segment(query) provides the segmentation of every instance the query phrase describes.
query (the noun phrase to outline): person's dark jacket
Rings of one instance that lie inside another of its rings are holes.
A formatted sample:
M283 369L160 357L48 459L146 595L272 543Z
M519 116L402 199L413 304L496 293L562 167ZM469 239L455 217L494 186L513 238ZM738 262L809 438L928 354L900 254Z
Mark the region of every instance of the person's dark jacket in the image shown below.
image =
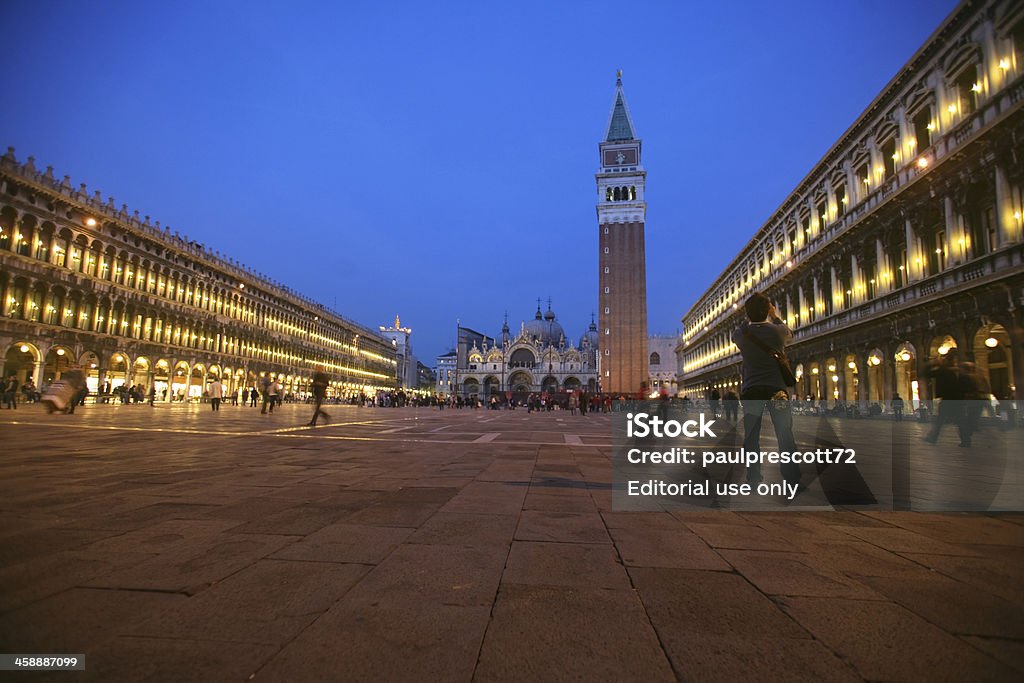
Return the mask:
M752 387L767 387L783 390L787 389L777 362L771 355L746 336L746 332L755 337L769 348L784 353L785 344L792 336L792 332L780 319L775 320L756 323L744 322L733 334L732 341L739 347L742 357L741 373L743 378L741 390L744 391Z

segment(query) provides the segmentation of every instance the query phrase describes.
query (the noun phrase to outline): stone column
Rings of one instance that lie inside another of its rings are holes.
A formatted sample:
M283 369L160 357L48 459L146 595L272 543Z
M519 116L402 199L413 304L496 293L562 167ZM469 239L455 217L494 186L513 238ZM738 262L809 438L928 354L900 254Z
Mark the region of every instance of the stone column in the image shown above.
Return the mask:
M861 353L855 355L855 361L858 371L856 376L858 380L858 404L863 415L867 413L867 408L872 401L870 394L873 386L871 380L872 366L868 363L868 353Z
M31 377L32 381L37 388L37 389L42 386L43 376L43 371L44 363L40 360L35 360L32 365Z
M875 241L876 261L875 288L876 293L879 297L892 291L892 276L889 271L889 265L883 244L880 238L876 237Z
M1014 399L1018 401L1018 410L1016 414L1020 416L1021 408L1019 403L1024 387L1024 330L1021 319L1020 309L1018 308L1012 314L1015 322L1009 332L1011 339L1010 355L1013 368L1012 381L1014 388L1012 394Z
M820 304L820 290L818 277L816 274L813 278L813 298L812 305L815 309L815 317L819 316L821 315Z
M21 302L21 319L28 321L31 320L31 310L32 296L35 289L35 282L30 281L26 287L24 296Z
M842 296L844 292L839 283L834 264L830 268L831 293L832 299L826 307L826 310L831 310L833 313L843 309L842 305L838 306L835 304L837 294L840 296L839 300L846 302Z
M97 370L98 375L97 380L97 387L96 391L98 395L102 393L106 379L107 367L102 364L102 359L98 358L96 371ZM91 372L91 368L86 368L86 372L87 376Z
M916 369L916 378L918 382L920 400L928 406L930 412L932 407L929 403L931 399L931 391L927 377L928 369L927 346L923 346L919 339L920 344L914 344L917 352L914 358ZM909 402L913 396L903 397ZM910 389L908 384L908 393L910 393Z
M851 275L849 287L851 291L850 302L851 308L867 300L865 294L860 290L860 286L864 285L863 278L860 271L857 258L855 254L851 254Z
M960 248L957 242L957 215L953 201L951 197L947 195L943 199L945 226L945 254L943 254L945 263L943 271L960 262ZM953 258L954 254L958 255L956 259Z
M908 284L920 279L921 277L921 268L923 264L917 265L918 253L915 231L909 218L905 220L905 245L907 260L905 267L905 279Z
M908 119L905 106L902 105L897 108L895 114L898 126L898 133L900 146L897 150L900 156L901 162L905 162L907 158L907 146L906 141L914 136L914 130L912 124ZM918 151L915 146L914 152Z
M895 371L896 367L895 356L895 346L891 345L884 345L880 350L882 353L882 364L879 366L881 370L881 379L883 386L882 396L888 408L895 392ZM906 397L902 397L906 401Z
M126 388L134 386L136 382L135 369L135 360L127 355L127 354L123 354L126 367L126 375L125 384ZM135 353L134 348L131 353Z
M1020 233L1021 221L1014 217L1013 193L1002 166L996 165L994 175L996 203L995 217L997 225L998 247L1018 241L1021 237Z
M994 28L991 21L984 21L978 28L980 35L975 32L975 37L981 48L982 56L982 65L985 75L980 79L983 83L987 82L988 90L983 90L978 97L988 97L990 92L994 92L1001 88L1005 81L1005 74L998 64L1001 56L994 33ZM980 101L978 106L983 106Z
M884 182L884 177L875 172L878 167L884 169L884 160L882 160L881 152L878 147L878 143L872 136L869 146L869 167L868 174L869 184L864 187L868 194L880 187Z

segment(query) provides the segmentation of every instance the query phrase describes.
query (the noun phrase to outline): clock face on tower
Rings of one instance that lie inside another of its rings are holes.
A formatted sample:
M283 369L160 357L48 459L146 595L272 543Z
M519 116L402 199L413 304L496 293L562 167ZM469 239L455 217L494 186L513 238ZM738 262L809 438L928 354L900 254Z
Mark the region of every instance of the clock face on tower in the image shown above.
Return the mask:
M628 147L608 150L604 150L602 162L602 165L606 167L625 166L635 166L638 162L638 151L636 147Z

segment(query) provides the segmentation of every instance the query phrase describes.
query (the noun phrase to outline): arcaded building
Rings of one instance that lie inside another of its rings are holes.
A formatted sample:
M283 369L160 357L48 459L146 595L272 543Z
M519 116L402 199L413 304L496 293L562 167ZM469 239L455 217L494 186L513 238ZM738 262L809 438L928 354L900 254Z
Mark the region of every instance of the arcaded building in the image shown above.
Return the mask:
M677 350L683 374L683 390L698 396L713 387L737 388L738 351L730 337L743 316L743 302L753 291L768 293L795 334L790 353L798 378L798 397L886 407L895 393L916 403L933 397L925 371L929 363L955 349L959 361L972 361L997 397L1017 397L1023 380L1021 309L1024 305L1024 234L1021 229L1024 167L1024 4L1005 0L960 4L782 203L683 318L684 330Z
M331 394L341 396L395 387L396 370L395 348L377 332L351 321L220 254L138 217L85 187L73 188L68 178L57 179L50 168L39 172L31 158L21 164L10 147L0 161L0 367L4 377L15 374L20 385L30 379L40 386L52 381L73 365L85 370L91 392L136 384L156 388L156 398L199 397L214 378L222 379L228 392L255 384L266 374L279 379L289 394L304 395L315 370L323 367L332 378Z

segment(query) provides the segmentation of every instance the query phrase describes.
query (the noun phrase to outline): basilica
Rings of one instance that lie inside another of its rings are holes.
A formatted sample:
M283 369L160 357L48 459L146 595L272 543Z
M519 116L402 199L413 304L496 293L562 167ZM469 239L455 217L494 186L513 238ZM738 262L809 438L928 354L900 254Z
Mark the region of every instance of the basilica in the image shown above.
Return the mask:
M522 322L517 332L512 333L506 317L499 337L493 338L460 326L456 359L456 392L464 396L488 400L492 395L507 400L522 400L531 393L543 392L551 394L581 390L589 392L598 392L599 367L597 326L593 321L577 341L567 335L548 302L548 310L542 313L539 303L533 320Z

